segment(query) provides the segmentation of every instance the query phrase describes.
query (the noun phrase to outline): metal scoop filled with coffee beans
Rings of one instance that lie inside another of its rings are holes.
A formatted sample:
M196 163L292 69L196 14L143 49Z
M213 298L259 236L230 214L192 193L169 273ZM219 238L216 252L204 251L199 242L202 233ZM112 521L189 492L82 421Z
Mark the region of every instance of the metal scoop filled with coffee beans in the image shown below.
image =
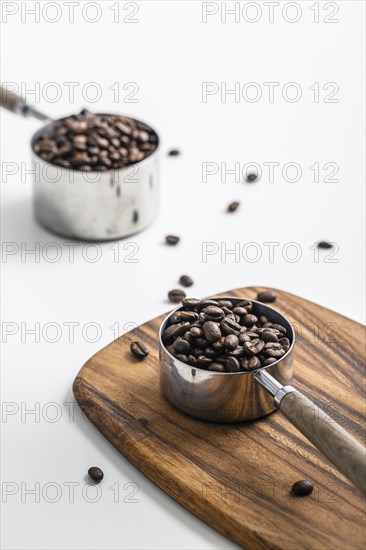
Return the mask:
M160 380L163 394L168 401L183 413L202 420L227 423L253 420L267 415L277 409L302 433L349 479L365 494L366 490L366 450L364 446L306 397L290 385L293 372L293 356L295 345L295 333L289 321L276 310L260 302L228 297L211 299L183 299L181 307L169 314L163 322L159 332L161 375Z
M0 105L6 109L24 116L32 116L44 122L44 126L34 134L31 141L32 157L32 168L34 172L34 205L36 218L41 225L60 235L77 239L98 241L122 238L140 231L150 224L157 212L158 194L158 162L159 136L148 124L130 117L112 114L94 114L84 109L80 113L57 120L53 120L25 102L23 98L0 86Z

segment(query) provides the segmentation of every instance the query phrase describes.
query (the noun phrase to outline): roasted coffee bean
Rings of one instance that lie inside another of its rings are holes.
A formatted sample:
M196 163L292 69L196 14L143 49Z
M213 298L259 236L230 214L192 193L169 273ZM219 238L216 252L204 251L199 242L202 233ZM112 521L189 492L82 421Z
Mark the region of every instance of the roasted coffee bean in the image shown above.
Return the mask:
M217 303L220 308L226 308L230 310L233 308L233 303L231 301L225 300L218 300L218 302Z
M259 321L263 326L263 324L268 323L268 318L265 316L261 316L259 317Z
M288 338L284 337L285 338L280 338L279 342L285 350L287 352L290 347L290 340Z
M207 367L213 362L212 358L210 358L204 355L199 355L197 359L199 364L205 367Z
M89 467L88 473L89 477L94 481L98 483L101 482L104 477L104 474L102 470L98 467L91 467L90 469Z
M240 364L238 360L234 357L230 357L226 360L225 367L227 372L238 372L240 369Z
M274 349L264 349L264 352L263 352L266 357L272 357L276 359L278 359L284 355L286 354L285 350L281 347L282 348Z
M198 346L200 348L204 348L209 345L210 342L205 338L201 337L203 338L197 338L195 342L196 346Z
M224 348L224 343L225 337L221 337L220 339L215 342L212 343L212 347L216 352L220 353Z
M242 317L244 316L248 313L246 309L242 307L234 307L232 311L233 311L234 314L240 316L238 317Z
M228 205L227 210L230 213L235 212L238 208L240 205L241 204L237 201L233 201Z
M199 366L197 358L193 355L192 354L188 356L188 361L189 365L194 366L192 367L197 367Z
M187 275L184 275L180 277L179 282L182 286L187 287L189 287L193 285L193 281L192 278Z
M213 359L217 356L218 352L216 351L211 347L206 347L204 351L205 356Z
M135 341L130 344L130 346L131 352L138 358L142 359L146 357L148 355L149 351L145 344L140 341Z
M239 343L239 339L236 335L232 334L228 335L227 335L224 340L224 346L228 349L232 351L233 350L237 347Z
M325 241L321 241L317 243L317 247L321 249L329 249L333 248L333 244L329 242Z
M207 320L216 321L220 321L224 318L225 314L223 310L220 308L216 306L208 306L202 310L202 312Z
M275 329L279 331L284 334L286 334L286 328L281 325L277 324L276 325L275 323L270 326L272 327L270 328Z
M182 301L186 296L185 292L183 290L179 289L173 289L168 293L168 297L170 301L174 303L178 303Z
M190 331L193 337L195 338L199 338L203 336L203 330L201 328L197 327L192 327Z
M261 367L261 363L260 359L256 356L254 356L247 360L247 364L249 369L256 369Z
M224 365L216 362L213 363L211 363L208 367L209 372L210 371L219 372L225 372L225 368Z
M188 310L194 310L200 302L200 300L191 298L185 298L182 302L183 307Z
M251 341L249 342L244 342L243 345L244 354L249 357L250 357L254 356L257 352L255 345L253 345Z
M184 321L193 322L198 319L198 313L191 311L181 311L180 313L180 317L182 321Z
M242 346L244 343L245 342L250 342L251 340L250 336L248 335L249 334L243 333L239 335L239 342Z
M176 156L180 155L180 151L177 149L172 149L168 152L168 156Z
M170 245L175 245L179 243L180 239L178 236L172 235L167 235L165 238L166 243Z
M251 173L246 176L246 181L251 183L256 181L258 176L254 173Z
M185 363L189 362L188 361L188 356L184 354L178 354L177 353L176 358L179 360Z
M262 367L263 366L268 366L276 362L277 360L277 359L273 357L269 357L267 358L263 361Z
M184 339L189 343L192 348L195 344L195 339L192 335L190 331L186 331L183 336Z
M164 331L163 336L163 340L165 341L169 341L173 339L183 335L186 331L190 329L190 325L189 321L184 323L171 325Z
M200 300L196 306L198 311L200 311L210 306L213 306L218 307L218 303L214 300L211 300L207 299L205 300Z
M295 482L292 487L292 493L296 495L297 496L306 496L311 494L313 490L314 487L312 482L308 480L300 480L296 482Z
M186 312L176 311L170 317L170 324L174 324L178 323L182 321L182 314Z
M242 320L243 325L247 327L252 327L256 322L257 324L258 319L255 315L249 314L245 314Z
M232 351L228 350L226 352L227 354L233 357L235 357L239 358L244 356L244 351L243 347L239 346L238 346L233 350Z
M191 348L191 346L188 341L182 338L178 338L174 341L173 346L176 352L179 353L186 354L190 352Z
M251 302L247 300L244 300L235 305L237 306L235 307L242 307L246 309L247 311L247 313L251 313L253 306L252 302Z
M233 320L229 319L224 319L226 320L221 321L220 326L221 330L224 335L235 334L233 335L239 336L241 326Z
M258 292L256 300L259 301L263 303L271 303L275 301L277 297L276 293L272 291L268 290L266 291Z
M266 343L271 342L276 343L278 342L278 338L275 333L268 331L270 330L265 330L261 335L261 339Z
M208 321L204 323L203 328L204 335L206 339L210 342L214 342L220 339L221 337L221 332L220 328L218 324L212 321Z

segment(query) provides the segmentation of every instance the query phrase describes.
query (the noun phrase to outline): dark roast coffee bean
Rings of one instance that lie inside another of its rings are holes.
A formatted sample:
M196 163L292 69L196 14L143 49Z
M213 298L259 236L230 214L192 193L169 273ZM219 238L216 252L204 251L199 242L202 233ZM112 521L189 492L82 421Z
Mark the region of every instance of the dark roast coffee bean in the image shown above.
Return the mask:
M197 313L193 311L181 311L180 314L180 319L183 321L193 322L198 319L198 313Z
M98 483L101 482L104 476L104 474L102 470L100 468L96 467L91 467L90 469L89 467L88 473L89 477L94 481Z
M329 242L325 241L321 241L317 243L318 248L323 249L329 249L333 248L333 244Z
M208 321L204 323L203 328L204 335L206 339L210 342L214 342L220 339L221 337L221 331L218 324L212 321Z
M131 352L138 358L142 359L146 357L148 355L149 351L147 347L140 341L135 341L130 344L130 346Z
M247 360L248 361L247 364L249 369L256 369L261 367L261 363L260 359L256 356L254 356Z
M218 307L218 303L214 300L200 300L196 306L199 311L200 311L210 306L213 306Z
M247 327L250 327L254 325L258 320L256 316L251 314L245 314L242 320L243 325Z
M217 303L220 308L224 308L224 307L230 310L233 308L233 303L231 301L227 300L219 300Z
M176 352L180 353L185 354L189 353L191 349L191 346L188 341L181 338L178 338L174 341L173 346Z
M293 484L292 489L292 493L298 496L306 496L311 494L313 490L314 487L312 482L308 480L300 480Z
M268 331L270 330L265 330L261 335L261 339L266 343L271 342L276 343L278 342L278 338L275 333Z
M244 351L243 347L239 346L238 346L233 350L232 351L227 349L226 352L229 355L233 357L240 358L244 356Z
M215 363L211 363L208 367L209 372L210 371L219 372L225 372L225 368L223 364L218 363L214 362Z
M248 313L246 309L242 307L234 307L232 311L233 311L234 314L240 316L238 317L242 317L244 316Z
M251 302L247 300L244 300L235 305L237 306L235 307L242 307L246 309L247 311L247 313L251 313L253 306L252 302Z
M285 350L287 352L290 347L290 342L288 338L284 337L279 340L279 342Z
M173 289L168 293L168 297L170 301L174 303L178 303L182 301L186 296L185 292L183 290L179 289Z
M215 342L212 343L212 347L216 352L220 353L224 348L224 343L225 337L221 337L220 339Z
M252 182L256 181L258 176L254 173L251 173L246 176L246 181L248 182Z
M202 337L203 333L203 330L201 328L197 327L192 327L190 331L193 337L198 338Z
M226 360L225 367L227 372L238 372L240 369L240 364L238 360L234 357L230 357Z
M202 310L203 314L204 314L206 319L209 320L216 321L220 321L224 318L225 314L223 310L220 308L216 306L208 306Z
M224 340L224 346L228 349L232 351L233 350L237 347L239 343L239 339L236 335L232 334L228 335L227 335Z
M193 281L192 278L187 275L184 275L180 277L179 282L182 286L187 287L189 287L193 285Z
M231 213L236 211L238 208L240 204L238 201L234 201L230 203L227 208L227 211Z
M277 359L273 357L268 357L270 358L266 358L263 362L263 366L268 366L276 362Z
M286 328L281 325L277 324L273 323L275 324L271 324L271 328L274 329L276 329L285 335L287 331L286 332Z
M165 238L167 244L172 245L177 245L180 240L181 239L177 236L173 235L167 235Z
M268 290L269 291L263 291L258 293L257 296L257 301L259 301L263 303L271 303L275 301L277 297L276 293L272 291Z
M224 335L234 334L237 336L239 336L241 326L233 320L229 319L224 319L226 320L221 321L220 326L221 330Z
M206 347L204 351L205 356L210 358L213 359L217 356L218 352L216 351L211 347Z
M198 359L199 366L200 365L206 367L208 367L213 362L212 358L210 358L204 355L199 355L197 359Z
M189 298L185 298L182 302L183 307L189 310L194 310L200 302L200 300L198 299Z
M170 317L170 324L174 324L178 323L182 321L182 314L187 312L175 311ZM188 320L190 319L185 319Z
M188 356L183 354L176 354L176 359L177 359L185 363L189 362L188 361Z
M180 151L177 149L172 149L168 152L168 156L176 156L180 155Z

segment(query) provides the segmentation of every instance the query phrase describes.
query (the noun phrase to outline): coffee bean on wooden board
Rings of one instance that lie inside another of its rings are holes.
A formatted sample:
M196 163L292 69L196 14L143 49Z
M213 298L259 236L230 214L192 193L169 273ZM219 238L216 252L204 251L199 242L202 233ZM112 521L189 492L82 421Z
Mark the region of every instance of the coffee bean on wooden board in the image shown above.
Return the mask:
M191 277L187 275L182 275L179 280L179 282L182 286L187 287L189 287L193 285L193 281Z
M158 138L154 130L142 122L125 116L106 114L94 114L84 109L78 114L56 121L47 132L40 134L33 147L35 152L47 162L66 168L70 168L81 171L102 171L125 168L150 156L158 146Z
M132 352L138 359L143 359L148 355L149 351L145 344L140 341L135 341L130 344L131 353Z
M317 244L318 248L323 249L329 249L333 248L333 244L329 242L325 241L319 241Z
M232 213L236 211L240 205L241 204L237 201L233 201L228 205L227 210L230 213Z
M168 296L169 300L174 303L178 303L182 301L186 296L185 292L183 290L179 289L174 289L170 291L169 290Z
M202 300L184 297L182 301L182 307L171 315L162 336L163 341L169 352L181 361L197 368L207 369L216 372L235 372L252 370L271 365L283 357L290 348L291 343L285 327L275 322L271 322L271 315L258 317L252 313L246 313L253 311L253 303L247 300L240 300L237 304L227 300L206 299ZM181 300L181 291L173 291L174 299Z
M267 291L263 291L258 293L256 299L261 302L264 303L272 303L276 300L277 296L275 292L268 290Z
M172 235L167 235L165 238L166 243L173 246L179 243L180 239L178 236Z
M298 496L306 496L311 494L313 490L314 487L312 482L308 480L299 480L293 484L292 489L293 494L297 495Z
M103 480L104 475L103 471L98 467L91 467L90 469L89 467L88 473L89 477L94 481L98 483Z

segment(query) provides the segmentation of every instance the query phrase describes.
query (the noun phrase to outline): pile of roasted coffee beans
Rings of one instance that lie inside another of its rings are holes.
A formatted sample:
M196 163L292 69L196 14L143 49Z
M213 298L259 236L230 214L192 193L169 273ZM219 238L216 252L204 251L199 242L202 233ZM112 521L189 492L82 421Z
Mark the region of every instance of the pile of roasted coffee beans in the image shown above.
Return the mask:
M217 372L235 372L251 370L270 365L285 355L291 344L285 327L274 322L264 316L257 317L252 313L253 305L249 300L243 300L235 304L229 300L214 300L208 299L202 300L186 298L182 300L183 307L169 317L169 324L165 329L162 337L167 350L178 359L194 367Z
M158 144L157 134L146 124L128 117L108 114L95 114L83 109L80 114L69 117L56 122L50 133L41 134L34 146L34 151L46 161L61 167L84 171L106 171L110 169L120 169L136 163L146 158L154 152Z

